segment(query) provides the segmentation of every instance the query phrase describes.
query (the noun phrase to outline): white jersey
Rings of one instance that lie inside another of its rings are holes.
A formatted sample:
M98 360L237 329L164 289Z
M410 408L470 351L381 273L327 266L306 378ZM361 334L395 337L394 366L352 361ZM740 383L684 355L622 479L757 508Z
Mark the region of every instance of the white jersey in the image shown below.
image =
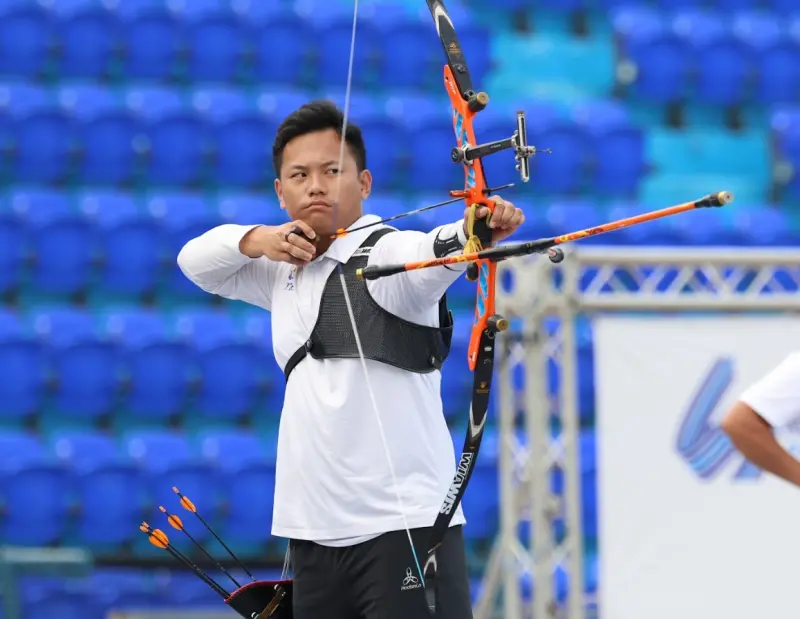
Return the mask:
M776 367L744 391L740 399L757 413L772 426L776 428L783 427L800 420L800 352L795 352L790 354Z
M432 526L456 471L453 441L443 414L439 371L419 375L367 359L369 381L386 441L384 445L361 359L315 359L308 355L295 369L287 384L279 429L272 535L307 540L327 545L350 545L393 530ZM254 227L229 224L217 227L185 244L177 263L188 278L205 291L230 299L242 300L271 312L273 350L281 369L310 336L317 319L323 289L336 264L346 262L378 225L334 240L327 252L299 270L287 263L248 258L239 251L239 240ZM427 326L438 326L440 298L467 267L460 265L449 268L423 269L367 282L372 296L381 307L403 319ZM399 231L383 236L371 251L368 264L391 264L435 258L433 246L438 234L444 239L458 237L462 248L466 240L461 221L434 229L430 233ZM351 229L380 220L375 216L362 216ZM459 506L450 526L466 522ZM395 488L387 452L398 484Z

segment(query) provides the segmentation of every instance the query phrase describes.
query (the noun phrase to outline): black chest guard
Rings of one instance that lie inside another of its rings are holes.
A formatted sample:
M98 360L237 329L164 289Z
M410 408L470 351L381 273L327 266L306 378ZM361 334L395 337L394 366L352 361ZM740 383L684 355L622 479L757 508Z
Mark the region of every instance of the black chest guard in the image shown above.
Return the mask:
M439 301L439 327L427 327L407 321L382 308L370 295L366 281L358 280L356 270L367 265L370 250L380 238L395 229L385 228L372 233L347 262L341 266L345 278L355 320L365 358L377 361L415 373L426 373L440 369L450 350L453 326L452 314L447 307L446 294ZM323 292L317 321L309 338L291 357L283 370L287 381L292 370L309 354L316 359L341 358L360 358L337 267L328 278Z

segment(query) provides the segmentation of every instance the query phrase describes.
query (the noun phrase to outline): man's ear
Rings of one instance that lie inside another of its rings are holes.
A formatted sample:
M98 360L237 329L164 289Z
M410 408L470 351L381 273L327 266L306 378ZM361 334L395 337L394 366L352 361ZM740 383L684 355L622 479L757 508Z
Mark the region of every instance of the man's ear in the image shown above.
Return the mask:
M365 169L359 174L359 178L361 186L361 195L362 199L366 199L371 193L372 179L371 173Z
M274 184L274 189L279 201L280 208L284 210L286 209L283 199L282 194L282 187L279 179L275 179Z

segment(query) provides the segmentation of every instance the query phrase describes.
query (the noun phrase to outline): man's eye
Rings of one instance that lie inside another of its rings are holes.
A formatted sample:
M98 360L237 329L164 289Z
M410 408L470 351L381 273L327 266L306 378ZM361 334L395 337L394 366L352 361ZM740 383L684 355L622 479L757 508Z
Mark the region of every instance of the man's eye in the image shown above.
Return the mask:
M330 168L328 171L334 174L338 174L339 173L339 169L337 168Z
M297 172L292 175L292 178L297 178L306 175L302 172Z

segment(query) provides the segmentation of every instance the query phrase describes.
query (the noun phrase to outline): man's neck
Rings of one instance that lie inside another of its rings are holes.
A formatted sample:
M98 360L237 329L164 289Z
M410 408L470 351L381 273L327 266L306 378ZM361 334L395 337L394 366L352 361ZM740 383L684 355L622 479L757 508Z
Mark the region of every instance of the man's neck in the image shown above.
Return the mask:
M336 239L331 237L335 236L335 231L333 232L327 232L322 234L318 233L317 236L317 240L314 244L316 248L315 258L324 255ZM346 224L340 225L338 229L346 230L359 220L363 216L362 212Z

